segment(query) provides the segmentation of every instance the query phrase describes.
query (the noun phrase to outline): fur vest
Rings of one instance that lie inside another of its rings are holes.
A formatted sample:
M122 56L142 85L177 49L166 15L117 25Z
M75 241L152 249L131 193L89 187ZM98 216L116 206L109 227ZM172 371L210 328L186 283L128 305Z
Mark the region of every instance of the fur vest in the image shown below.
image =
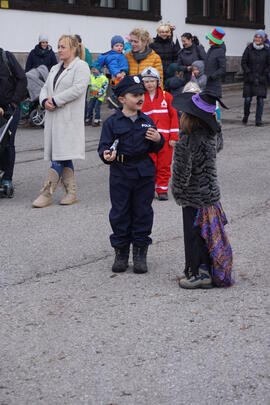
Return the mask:
M210 206L220 200L220 191L217 179L216 159L217 149L217 135L210 135L208 129L198 129L191 135L182 134L180 140L175 146L173 170L172 185L172 193L177 204L184 207L189 206L197 208Z

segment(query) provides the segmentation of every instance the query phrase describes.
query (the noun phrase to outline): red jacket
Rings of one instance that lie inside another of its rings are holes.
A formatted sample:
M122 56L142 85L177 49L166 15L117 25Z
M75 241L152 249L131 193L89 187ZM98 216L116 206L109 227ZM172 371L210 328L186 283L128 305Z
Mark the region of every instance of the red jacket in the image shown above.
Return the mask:
M179 140L178 134L179 130L179 125L177 113L176 109L171 106L173 98L171 94L162 90L162 89L158 87L157 92L152 101L148 92L145 93L145 98L142 110L143 113L151 117L154 122L156 126L158 131L164 136L165 140Z

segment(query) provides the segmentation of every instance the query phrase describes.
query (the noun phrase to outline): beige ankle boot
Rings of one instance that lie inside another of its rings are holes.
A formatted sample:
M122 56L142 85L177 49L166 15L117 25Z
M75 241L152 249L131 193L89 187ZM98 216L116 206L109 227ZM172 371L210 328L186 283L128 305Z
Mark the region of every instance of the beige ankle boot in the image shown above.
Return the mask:
M32 203L32 207L35 208L43 208L48 206L51 205L51 199L52 193L56 190L58 182L59 182L59 178L58 174L54 169L50 168L48 172L48 176L46 180L42 189L41 189L39 197Z
M62 183L64 188L66 192L66 194L60 202L61 205L71 205L78 202L77 198L76 189L76 185L74 173L72 169L67 167L64 167L62 175Z

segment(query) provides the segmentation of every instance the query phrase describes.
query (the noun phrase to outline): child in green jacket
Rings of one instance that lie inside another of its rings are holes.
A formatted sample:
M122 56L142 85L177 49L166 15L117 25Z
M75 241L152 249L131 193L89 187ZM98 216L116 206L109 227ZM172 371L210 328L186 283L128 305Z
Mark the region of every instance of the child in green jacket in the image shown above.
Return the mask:
M106 95L107 88L109 83L107 77L101 72L101 68L96 60L95 62L92 63L91 68L90 83L89 87L90 93L90 100L87 104L86 115L86 124L88 125L99 126L101 122L100 109ZM93 119L94 109L95 111L95 117L93 121Z

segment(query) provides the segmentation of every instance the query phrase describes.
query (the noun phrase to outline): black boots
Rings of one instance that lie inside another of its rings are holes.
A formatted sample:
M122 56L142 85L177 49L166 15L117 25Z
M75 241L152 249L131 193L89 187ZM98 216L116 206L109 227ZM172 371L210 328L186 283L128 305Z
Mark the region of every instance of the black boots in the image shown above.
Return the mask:
M148 270L147 266L146 259L148 248L148 246L139 247L137 246L133 246L133 269L134 273L141 274L146 273ZM115 273L121 273L126 271L128 267L129 255L130 250L130 246L126 246L119 248L115 248L115 259L111 270Z
M124 247L119 248L115 248L115 260L112 267L112 271L116 273L119 273L124 272L127 270L128 266L129 256L130 247L129 245Z
M147 266L146 259L148 248L148 246L139 247L133 245L133 263L134 265L133 269L134 273L141 274L146 273L148 270Z

